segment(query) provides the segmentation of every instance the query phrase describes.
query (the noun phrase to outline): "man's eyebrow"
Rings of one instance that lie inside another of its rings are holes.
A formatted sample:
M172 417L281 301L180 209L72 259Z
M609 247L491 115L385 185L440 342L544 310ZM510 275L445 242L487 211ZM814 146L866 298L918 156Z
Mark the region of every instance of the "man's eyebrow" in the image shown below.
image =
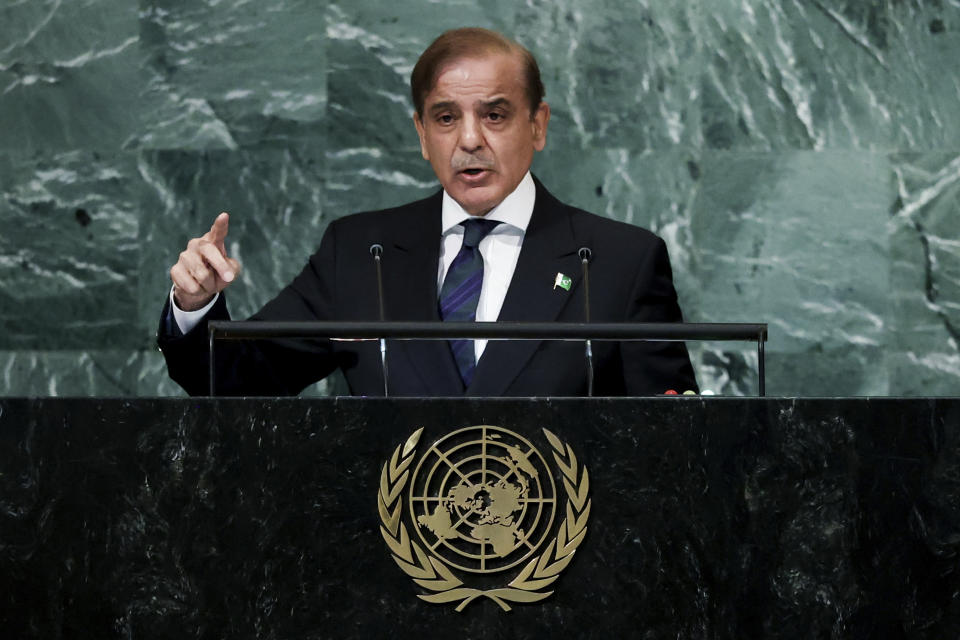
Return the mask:
M497 97L488 101L482 102L483 106L489 109L503 106L508 108L513 106L509 99L505 97Z
M480 105L485 109L491 109L499 107L512 108L514 104L506 97L501 96L492 98L486 101L480 101ZM436 114L440 112L451 110L458 110L459 107L455 101L450 100L448 101L440 101L431 105L427 108L427 112L431 114Z
M439 112L456 108L456 103L452 101L443 101L432 104L428 109L431 114Z

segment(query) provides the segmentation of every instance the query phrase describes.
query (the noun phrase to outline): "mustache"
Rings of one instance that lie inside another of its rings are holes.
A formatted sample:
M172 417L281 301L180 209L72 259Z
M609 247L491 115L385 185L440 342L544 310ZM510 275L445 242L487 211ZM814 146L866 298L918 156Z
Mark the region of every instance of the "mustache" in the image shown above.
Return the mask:
M459 156L454 156L451 160L451 167L456 173L469 168L490 170L495 168L495 164L493 159L480 155L463 155Z

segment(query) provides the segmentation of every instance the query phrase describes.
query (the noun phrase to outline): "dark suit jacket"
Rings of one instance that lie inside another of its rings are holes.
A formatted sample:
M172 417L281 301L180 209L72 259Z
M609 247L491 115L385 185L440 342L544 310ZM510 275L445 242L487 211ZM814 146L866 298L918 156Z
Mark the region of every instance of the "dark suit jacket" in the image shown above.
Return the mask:
M584 304L579 247L590 247L591 320L595 322L682 322L665 245L659 237L644 229L603 218L560 203L538 181L535 206L499 321L584 321ZM379 318L375 267L369 252L370 244L381 243L386 319L396 321L439 321L437 282L441 229L441 192L429 198L392 209L349 215L330 224L317 251L296 279L252 318L260 320L318 321L370 321ZM387 349L391 396L577 396L586 394L586 371L583 342L489 341L478 364L472 384L464 390L448 345L445 341L390 341ZM353 395L383 395L379 348L376 343L315 340L283 340L252 343L218 342L218 395L292 395L341 367ZM595 395L654 395L669 389L696 389L696 380L683 343L619 343L594 341ZM182 336L165 308L158 339L172 378L193 395L208 393L206 320ZM223 294L206 319L229 319ZM570 291L553 285L558 272L573 278Z

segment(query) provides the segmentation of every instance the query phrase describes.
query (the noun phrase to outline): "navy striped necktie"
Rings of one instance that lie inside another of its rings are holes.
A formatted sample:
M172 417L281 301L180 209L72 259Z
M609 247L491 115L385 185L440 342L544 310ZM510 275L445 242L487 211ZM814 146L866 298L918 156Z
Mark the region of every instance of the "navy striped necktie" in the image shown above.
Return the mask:
M474 322L483 279L483 259L478 247L482 239L501 222L472 217L461 224L465 229L462 247L448 269L440 292L439 303L440 318L444 321ZM469 386L472 381L476 364L474 342L467 339L449 340L449 343L465 386Z

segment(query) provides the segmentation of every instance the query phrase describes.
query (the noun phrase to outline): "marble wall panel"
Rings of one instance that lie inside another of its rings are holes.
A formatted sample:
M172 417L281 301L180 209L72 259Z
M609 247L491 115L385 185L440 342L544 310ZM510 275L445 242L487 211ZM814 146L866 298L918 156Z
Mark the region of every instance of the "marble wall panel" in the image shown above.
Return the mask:
M788 149L793 148L846 148L883 150L902 146L937 147L959 135L955 106L960 95L960 72L956 65L941 66L943 61L958 57L960 13L954 2L905 3L875 0L799 2L794 0L763 0L743 3L712 3L704 16L703 126L706 145L712 148Z
M564 202L594 213L647 228L660 235L667 244L679 294L684 308L689 308L700 290L693 280L691 246L691 217L700 185L701 171L699 157L694 151L681 148L662 151L638 151L622 148L590 149L583 151L562 147L563 141L548 140L548 147L535 158L533 170L548 188Z
M328 171L326 184L324 206L332 218L356 212L387 208L426 197L439 189L439 185L428 163L422 158L419 149L403 149L387 150L376 148L349 148L329 153L326 159Z
M888 287L886 234L887 208L893 199L889 167L884 158L868 153L799 151L788 153L705 152L703 159L704 173L693 216L693 268L702 289L698 300L688 305L688 312L700 321L746 321L744 314L763 307L773 320L771 329L779 351L800 351L809 340L845 344L852 341L873 346L881 343Z
M141 126L141 81L139 69L137 5L126 0L81 0L66 3L49 1L35 2L6 2L0 9L0 125L0 150L118 150Z
M691 360L696 372L701 391L713 392L717 395L740 396L759 396L759 355L756 343L749 345L727 342L701 342L688 344ZM773 395L770 386L776 382L767 371L765 376L768 395ZM765 366L769 367L769 356L765 356Z
M888 369L888 352L885 347L853 343L828 345L822 342L812 341L801 350L785 352L774 349L767 351L766 364L767 395L777 396L832 397L865 396L879 396L891 393L891 375ZM770 346L775 346L777 338L773 338Z
M897 196L890 218L891 278L892 308L890 327L891 375L895 392L907 395L930 394L955 394L960 391L960 239L960 152L919 154L911 153L897 154L892 157L896 178Z
M466 24L490 27L520 38L539 58L552 110L547 149L535 159L534 171L557 196L579 207L660 232L669 245L679 294L689 321L769 321L768 391L780 394L955 394L960 387L958 258L960 98L960 8L954 0L895 2L888 0L693 0L681 3L601 0L416 0L388 5L370 0L200 0L9 2L0 8L0 347L22 382L0 383L0 394L174 394L152 342L158 309L169 286L167 270L189 237L201 234L221 209L235 214L229 243L247 268L229 296L237 317L254 311L300 268L330 220L351 212L391 206L425 196L437 187L412 128L408 76L419 53L441 30ZM692 348L703 386L731 394L755 394L757 357L752 345L711 343ZM335 382L310 390L315 394L338 390Z
M893 128L893 148L910 150L943 149L957 150L960 146L960 119L957 106L960 102L960 66L951 62L960 59L960 6L954 0L935 0L923 2L890 2L889 23L889 51L890 69L886 103Z
M804 366L771 369L769 378L782 380L776 392L783 395L821 395L811 390L825 372L836 371L839 363L851 364L863 374L838 377L833 395L870 393L883 394L888 388L882 379L864 389L859 377L872 377L879 347L884 345L884 319L887 314L889 288L886 209L893 198L890 167L883 157L871 153L797 151L788 153L704 152L703 175L692 218L692 271L700 294L685 303L688 316L695 321L744 321L762 316L771 324L768 353L788 355L791 360L813 353Z
M145 352L136 350L80 350L59 349L46 351L28 350L0 351L0 384L4 395L83 396L100 396L123 397L142 395L184 395L171 380L152 375L161 383L145 389L140 384Z
M630 146L635 149L667 149L700 144L699 86L701 42L697 35L702 2L666 3L646 0L625 5L617 0L598 0L587 3L576 0L531 0L517 10L515 36L538 54L555 124L554 133L572 150Z
M140 25L147 104L144 129L136 143L142 147L171 149L232 148L269 144L280 147L299 141L311 140L321 144L326 103L326 40L324 32L323 2L312 0L272 0L252 3L245 0L189 2L174 0L143 0Z
M0 163L0 269L0 349L60 349L133 348L142 346L136 324L136 301L139 289L138 242L140 184L135 159L130 152L111 153L80 150L56 153L1 153Z

